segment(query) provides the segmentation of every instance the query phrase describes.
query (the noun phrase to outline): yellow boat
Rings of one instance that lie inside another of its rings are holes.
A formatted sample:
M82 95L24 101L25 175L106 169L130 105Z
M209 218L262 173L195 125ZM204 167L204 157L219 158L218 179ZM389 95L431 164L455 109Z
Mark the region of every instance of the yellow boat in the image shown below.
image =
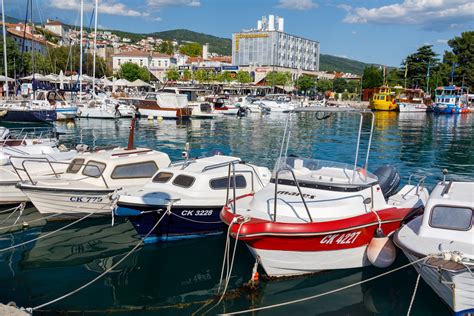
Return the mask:
M369 108L376 111L394 111L398 110L397 99L399 95L398 87L395 87L394 92L390 87L386 86L381 87L377 88L370 101Z

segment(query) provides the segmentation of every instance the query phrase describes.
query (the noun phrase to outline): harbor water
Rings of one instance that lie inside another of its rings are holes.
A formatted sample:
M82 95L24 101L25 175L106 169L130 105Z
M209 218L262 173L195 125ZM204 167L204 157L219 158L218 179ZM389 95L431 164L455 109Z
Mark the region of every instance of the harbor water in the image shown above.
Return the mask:
M103 278L75 294L40 310L35 315L65 314L70 315L180 315L203 314L215 304L225 244L225 234L215 236L143 245ZM52 300L78 288L93 279L116 263L140 241L130 222L117 218L112 228L110 218L88 219L54 234L13 250L0 253L0 303L15 302L18 306L33 307ZM369 171L385 164L397 166L405 183L411 174L427 175L426 186L431 189L442 177L442 169L448 169L450 179L474 181L474 115L447 115L439 116L427 113L376 112ZM185 144L189 143L192 157L205 155L217 151L239 157L246 161L271 168L279 154L287 114L262 116L258 115L241 118L225 117L214 120L192 120L183 122L170 120L151 121L144 119L138 121L135 133L135 145L164 151L174 160L180 159ZM371 267L318 273L310 276L278 280L262 279L257 290L251 291L241 288L251 277L254 259L243 244L238 244L228 297L208 314L212 315L279 303L318 294L362 281L409 262L399 250L395 264L385 270ZM264 315L287 315L291 313L302 315L398 315L407 313L418 273L410 267L379 279L319 298L258 313ZM298 114L290 121L291 139L287 154L353 163L359 122L357 116L337 114L320 121L313 114ZM70 146L80 140L98 146L127 145L130 120L94 120L80 119L75 125L57 124L57 129L67 132L60 141ZM450 311L430 288L421 280L414 302L412 315L449 315ZM43 225L0 235L0 249L45 235L65 225L65 222L51 222Z

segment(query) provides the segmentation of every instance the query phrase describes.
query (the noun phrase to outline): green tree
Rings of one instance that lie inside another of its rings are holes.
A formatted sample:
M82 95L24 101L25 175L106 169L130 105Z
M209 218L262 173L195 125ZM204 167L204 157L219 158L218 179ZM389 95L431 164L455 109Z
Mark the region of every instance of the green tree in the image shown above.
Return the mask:
M316 82L316 88L318 92L324 93L328 91L332 91L333 87L333 82L330 80L325 79L321 79Z
M217 75L216 74L215 80L219 82L226 83L230 82L235 80L235 79L231 73L227 71L223 71L225 72L222 72Z
M439 61L437 58L437 54L432 50L432 45L425 45L420 47L416 52L406 57L402 64L404 67L404 72L406 68L407 78L407 87L419 87L423 88L426 87L428 70L428 67L430 67L430 72L436 71L438 67Z
M158 46L156 50L157 51L160 53L164 54L171 55L174 53L174 47L172 42L170 41L162 41Z
M297 80L295 84L299 91L305 92L305 93L316 86L316 84L314 78L310 76L302 74Z
M276 85L284 86L288 85L291 81L291 73L287 72L277 72L271 71L266 75L266 79L267 84Z
M186 81L191 81L189 80L193 79L193 75L191 71L187 69L185 69L182 74L181 79L181 80Z
M24 65L22 57L17 45L11 38L7 38L7 55L8 77L14 78L15 74L19 76L25 73L24 69ZM3 75L5 74L4 66L3 47L3 37L0 41L0 74Z
M202 56L202 46L198 43L190 43L182 45L179 49L179 52L182 54L192 57Z
M345 92L348 88L348 84L346 80L342 78L336 78L333 83L333 88L335 92L340 93Z
M376 67L376 66L372 65L365 68L364 71L362 78L362 86L364 89L369 88L373 88L380 87L383 83L383 78L381 70Z
M134 81L138 79L148 82L150 81L150 74L148 70L144 67L140 67L139 65L129 62L122 64L120 69L117 74L119 78L121 78L125 79L129 81Z
M451 48L454 55L456 59L455 76L455 81L457 85L461 85L464 80L464 85L470 87L474 89L474 31L462 32L461 36L457 37L448 41L448 44Z
M252 82L252 78L248 72L240 70L240 71L237 72L236 78L237 82L243 85L244 84L246 84Z
M166 76L167 80L171 81L175 81L179 80L180 76L180 75L177 69L173 68L171 68L166 71Z
M403 87L404 80L401 74L402 72L402 70L395 68L389 71L386 77L387 84L390 86L398 86L402 85Z

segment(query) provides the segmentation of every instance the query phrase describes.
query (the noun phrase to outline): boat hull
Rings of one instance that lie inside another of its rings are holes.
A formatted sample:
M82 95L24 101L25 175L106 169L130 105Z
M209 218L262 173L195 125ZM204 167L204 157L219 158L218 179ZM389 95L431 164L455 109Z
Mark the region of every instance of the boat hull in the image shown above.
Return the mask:
M147 206L142 206L119 203L114 213L119 216L127 216L139 234L143 238L147 235L144 242L151 243L163 240L176 240L201 237L212 234L222 233L225 226L218 216L223 206L181 206L171 207L170 212L173 214L166 214L167 205ZM152 230L153 226L160 220L160 224Z
M29 199L20 189L16 187L16 182L14 183L0 184L0 205L11 205L29 201Z
M0 117L0 121L13 122L53 122L57 120L57 115L55 110L11 110L9 109L5 115Z
M451 309L457 315L464 315L474 312L474 280L469 271L455 274L449 271L444 270L441 278L441 275L437 268L434 268L426 265L422 261L413 265L424 280L433 290ZM403 252L410 262L412 262L420 259L420 257L402 248Z
M435 105L433 108L434 112L437 114L459 114L470 113L470 112L469 108L461 108L456 106L452 106L448 105L449 106L443 105Z
M385 101L381 101L377 100L376 101L372 101L370 107L372 110L379 111L394 111L398 110L398 105L395 103Z
M110 111L104 110L97 108L98 109L84 108L79 108L77 113L77 117L84 118L89 118L110 119L115 119L120 117L120 113L117 111Z
M190 110L186 108L174 109L149 108L139 107L138 111L141 117L149 118L148 117L158 118L160 117L164 119L186 119L190 117Z
M254 218L242 223L242 219L236 224L232 224L231 235L245 242L255 257L259 259L262 266L267 274L273 277L289 276L313 273L324 270L359 268L369 264L366 255L366 250L378 227L378 221L373 212L359 216L324 222L296 223L275 222ZM387 236L400 227L401 223L414 217L423 208L389 208L377 212L382 222L382 229ZM226 206L221 213L221 218L226 224L230 225L234 219L242 216L232 213Z
M77 114L77 108L75 107L70 107L68 108L57 108L56 110L57 120L73 120L76 118Z
M84 215L93 213L93 216L111 216L113 205L112 196L114 189L91 191L81 190L65 190L58 188L51 188L41 189L36 186L20 184L21 191L26 195L41 214L45 215L60 214L54 217L56 219L72 219L84 216Z
M417 104L401 102L399 104L398 102L399 111L402 112L427 112L428 108L423 104Z

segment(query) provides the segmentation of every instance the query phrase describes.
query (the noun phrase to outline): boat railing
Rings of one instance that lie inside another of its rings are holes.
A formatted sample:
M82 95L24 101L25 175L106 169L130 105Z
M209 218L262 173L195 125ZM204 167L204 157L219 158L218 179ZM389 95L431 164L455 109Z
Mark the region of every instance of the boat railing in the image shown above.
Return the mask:
M20 156L10 156L9 158L10 162L21 182L26 182L21 175L21 172L24 172L32 185L36 185L38 181L34 181L31 175L26 166L26 162L43 163L48 164L55 178L59 178L61 173L56 171L53 166L54 164L59 165L66 165L70 166L71 162L56 161L52 161L45 157L34 157L26 159ZM97 169L99 175L106 188L109 189L109 186L103 175L103 171L101 171L99 167L95 165L89 165L86 163L78 163L74 162L74 166L80 166L80 168L86 166L89 168L93 168ZM17 166L13 159L21 159L21 167ZM95 177L86 175L86 177L93 178L99 178Z
M273 220L275 223L277 214L278 188L278 177L281 171L289 171L291 174L293 178L295 185L297 188L299 195L301 198L307 214L311 222L313 222L310 212L303 194L295 174L293 170L291 168L287 167L280 167L275 173L275 186L274 199Z
M412 180L415 179L414 181L417 181L417 184L415 185L409 190L404 194L401 196L404 198L414 190L416 190L416 195L420 194L419 193L420 188L424 188L426 176L425 175L417 174L410 174L408 182L408 185L412 185Z
M260 177L254 166L251 165L239 160L233 160L235 161L225 162L228 169L226 197L226 206L230 203L229 199L231 186L231 178L232 180L232 193L233 197L232 201L234 215L236 211L236 200L238 199L236 191L237 186L236 183L236 172L241 173L249 173L251 176L251 193L255 192L255 186L254 177L258 180L260 187L263 188L264 186L263 182ZM242 170L236 171L235 165L242 164L247 166L251 168L251 170Z
M49 139L57 139L58 134L56 128L34 127L30 127L26 128L9 128L10 135L19 140L21 139L25 140L29 138L32 138L40 140Z

